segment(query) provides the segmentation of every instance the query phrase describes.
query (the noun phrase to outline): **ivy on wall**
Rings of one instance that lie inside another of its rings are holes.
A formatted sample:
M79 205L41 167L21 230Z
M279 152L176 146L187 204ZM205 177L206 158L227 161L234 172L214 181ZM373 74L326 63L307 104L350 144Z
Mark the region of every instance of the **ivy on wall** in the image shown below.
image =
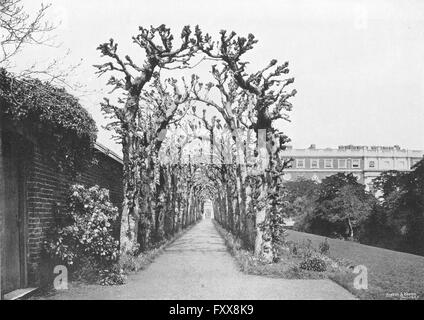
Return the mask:
M4 69L0 69L0 98L4 103L1 111L5 118L17 123L21 123L35 134L42 148L60 169L65 170L70 169L72 173L76 172L91 162L94 143L96 141L97 129L96 125L90 114L79 104L78 99L68 93L65 89L56 87L48 83L32 78L18 79Z

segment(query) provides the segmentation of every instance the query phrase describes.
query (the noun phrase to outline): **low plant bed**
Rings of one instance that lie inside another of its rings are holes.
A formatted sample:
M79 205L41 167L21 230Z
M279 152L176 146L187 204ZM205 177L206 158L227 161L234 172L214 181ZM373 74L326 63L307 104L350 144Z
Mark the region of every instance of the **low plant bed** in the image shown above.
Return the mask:
M279 251L279 261L271 264L262 262L249 251L242 248L241 241L221 226L216 222L214 222L218 231L225 241L229 251L234 256L237 263L241 270L248 274L291 279L323 279L333 277L337 275L341 276L345 273L349 273L349 262L341 260L337 261L320 252L312 247L309 242L300 243L288 241Z

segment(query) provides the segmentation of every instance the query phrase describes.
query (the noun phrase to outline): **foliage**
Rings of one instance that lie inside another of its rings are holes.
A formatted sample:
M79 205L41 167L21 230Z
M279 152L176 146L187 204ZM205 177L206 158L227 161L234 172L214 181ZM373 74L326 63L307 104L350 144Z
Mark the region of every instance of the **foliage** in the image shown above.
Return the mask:
M343 173L338 173L327 177L323 179L319 189L317 202L321 203L336 198L340 190L345 186L349 185L356 186L360 185L355 176L351 173L347 174Z
M310 198L315 196L318 190L319 184L315 181L310 179L300 178L293 181L288 181L284 183L287 194L286 198L288 202L295 202L297 198L304 197Z
M412 171L402 174L391 174L384 176L379 180L377 185L383 194L381 206L386 213L387 226L393 230L398 239L398 246L401 250L416 254L424 255L424 164L424 160L420 160L415 166Z
M341 272L329 275L331 280L335 281L357 296L361 299L389 299L388 293L394 293L403 292L416 293L423 298L424 288L424 282L416 279L424 279L424 257L408 254L402 252L383 249L378 248L374 246L363 245L349 241L329 239L331 246L331 258L342 268ZM354 286L354 280L358 274L353 273L353 266L363 265L367 267L368 271L368 290L357 290ZM326 239L321 236L308 234L297 232L291 232L288 238L292 241L300 243L306 239L311 239L312 245L318 247L320 243ZM332 269L331 263L327 264L328 270L326 273ZM326 261L325 255L320 257Z
M331 201L327 201L322 204L323 212L325 209L326 213L325 218L332 223L346 223L348 228L348 236L353 238L354 234L354 230L356 230L362 222L366 220L372 208L372 203L373 199L372 196L367 197L367 195L364 190L363 186L357 186L348 185L342 187L335 198Z
M312 212L315 207L315 202L319 188L319 184L312 180L302 178L294 181L288 181L284 183L285 191L284 197L286 201L286 212L287 216L294 218L295 223L294 225L294 229L299 230L309 230L311 226L311 217L313 217Z
M319 229L319 234L330 236L335 233L341 236L353 238L362 222L366 220L370 213L375 202L375 197L365 191L364 185L360 184L352 174L347 174L340 173L324 178L321 183L316 201L316 206L312 214L316 220L322 222L315 225Z
M321 254L328 255L330 250L330 243L329 245L328 240L326 237L325 240L319 244L319 251Z
M0 97L5 103L2 111L6 117L18 123L23 123L26 128L31 128L43 145L43 149L48 152L48 157L54 160L60 168L75 171L84 167L91 161L93 146L96 139L97 128L94 121L88 112L79 104L78 100L63 89L55 87L48 83L44 83L36 79L18 79L3 69L0 69Z
M301 257L302 259L306 259L312 257L315 253L315 251L313 247L310 239L306 239L301 242L288 241L287 240L285 244L289 249L290 254L294 256Z
M368 217L363 223L358 231L359 242L365 244L395 250L401 250L402 235L400 231L402 227L397 227L403 225L398 218L394 219L390 215L390 211L388 211L379 204L374 206L373 210Z
M323 272L327 270L326 262L321 259L316 257L311 257L313 258L308 258L302 261L299 266L302 270L303 269L311 271Z
M112 268L108 268L100 270L99 275L100 275L100 279L99 283L102 285L106 286L111 285L121 285L125 283L126 277L126 276L123 269L118 266L120 265L114 265L110 267Z
M295 230L308 232L335 238L349 238L353 234L355 239L362 243L417 254L424 255L424 161L420 160L410 172L387 171L383 173L374 180L374 191L379 197L379 201L371 194L365 192L363 185L359 184L352 175L339 174L328 177L317 187L317 191L313 193L313 197L300 205L293 203L290 208L302 207L296 221ZM298 188L286 183L286 189L288 193L287 199L292 199L296 197Z
M58 259L75 270L82 269L87 262L102 271L104 276L110 275L105 281L109 283L111 279L119 280L120 274L114 266L117 263L119 250L118 243L112 236L112 230L113 224L118 216L117 208L113 206L109 199L109 192L105 189L101 189L97 186L87 188L81 185L72 185L68 202L68 207L65 213L63 225L55 228L51 233L44 243L44 247L48 254L53 258Z
M312 246L311 241L304 240L299 242L291 241L286 241L284 247L290 250L280 250L280 260L271 264L265 263L249 251L244 249L240 244L240 240L229 231L225 230L220 224L216 223L215 224L218 231L224 239L227 246L230 252L235 259L240 270L248 274L278 277L288 279L324 279L335 275L339 276L345 272L346 267L344 262L335 260L318 252ZM317 263L317 270L311 270L301 269L300 264L304 261L308 261L315 258L321 261ZM321 271L324 267L326 271ZM322 264L324 261L325 267Z
M396 191L399 191L400 186L407 175L403 172L394 170L389 170L391 171L386 171L382 173L377 177L373 181L373 187L375 190L380 192L383 199L388 197L388 196Z
M287 202L284 197L285 190L283 184L277 184L275 188L271 190L269 190L267 199L268 199L271 208L269 214L269 225L271 237L272 250L274 250L273 257L273 262L277 262L279 260L278 249L284 242L286 233L284 220L287 216Z

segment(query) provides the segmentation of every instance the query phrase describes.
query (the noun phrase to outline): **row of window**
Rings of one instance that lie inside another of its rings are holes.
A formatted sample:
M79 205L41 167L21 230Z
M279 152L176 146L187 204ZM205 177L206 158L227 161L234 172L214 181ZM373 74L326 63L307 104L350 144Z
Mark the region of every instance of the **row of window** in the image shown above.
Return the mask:
M334 168L334 159L324 159L324 168L329 169ZM347 159L338 159L338 168L341 169L347 169L347 165L348 165ZM306 166L306 160L304 159L296 159L296 168L305 168ZM320 168L319 161L319 159L311 159L310 162L310 168L313 169L317 168L316 169ZM351 162L351 168L355 169L359 169L360 167L360 159L352 159Z
M338 161L338 169L348 169L348 163L347 159L337 159L339 160L331 159L324 159L324 168L329 169L334 168L335 161ZM360 169L361 160L359 159L351 159L350 165L349 169ZM319 159L310 159L310 169L320 169L320 164ZM380 165L382 169L389 169L393 167L393 163L389 160L384 160ZM406 169L407 165L405 160L397 160L396 163L396 169ZM296 168L306 168L306 159L296 159ZM376 168L376 161L370 160L368 163L368 168ZM411 160L411 166L413 166L419 160Z

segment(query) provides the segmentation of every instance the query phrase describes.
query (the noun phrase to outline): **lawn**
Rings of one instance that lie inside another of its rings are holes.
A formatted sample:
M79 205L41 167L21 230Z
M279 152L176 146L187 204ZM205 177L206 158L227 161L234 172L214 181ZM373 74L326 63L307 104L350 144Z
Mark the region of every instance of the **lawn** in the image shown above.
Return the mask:
M342 259L346 260L352 264L352 266L363 265L367 268L368 274L368 290L357 290L353 288L353 280L357 275L353 273L335 275L332 279L362 299L386 299L391 298L400 299L402 294L404 298L414 296L424 300L424 257L390 250L364 245L353 242L334 239L328 239L330 246L329 256L336 259ZM326 238L321 236L293 231L289 231L287 239L292 241L301 242L310 239L314 247L318 248L319 244Z

